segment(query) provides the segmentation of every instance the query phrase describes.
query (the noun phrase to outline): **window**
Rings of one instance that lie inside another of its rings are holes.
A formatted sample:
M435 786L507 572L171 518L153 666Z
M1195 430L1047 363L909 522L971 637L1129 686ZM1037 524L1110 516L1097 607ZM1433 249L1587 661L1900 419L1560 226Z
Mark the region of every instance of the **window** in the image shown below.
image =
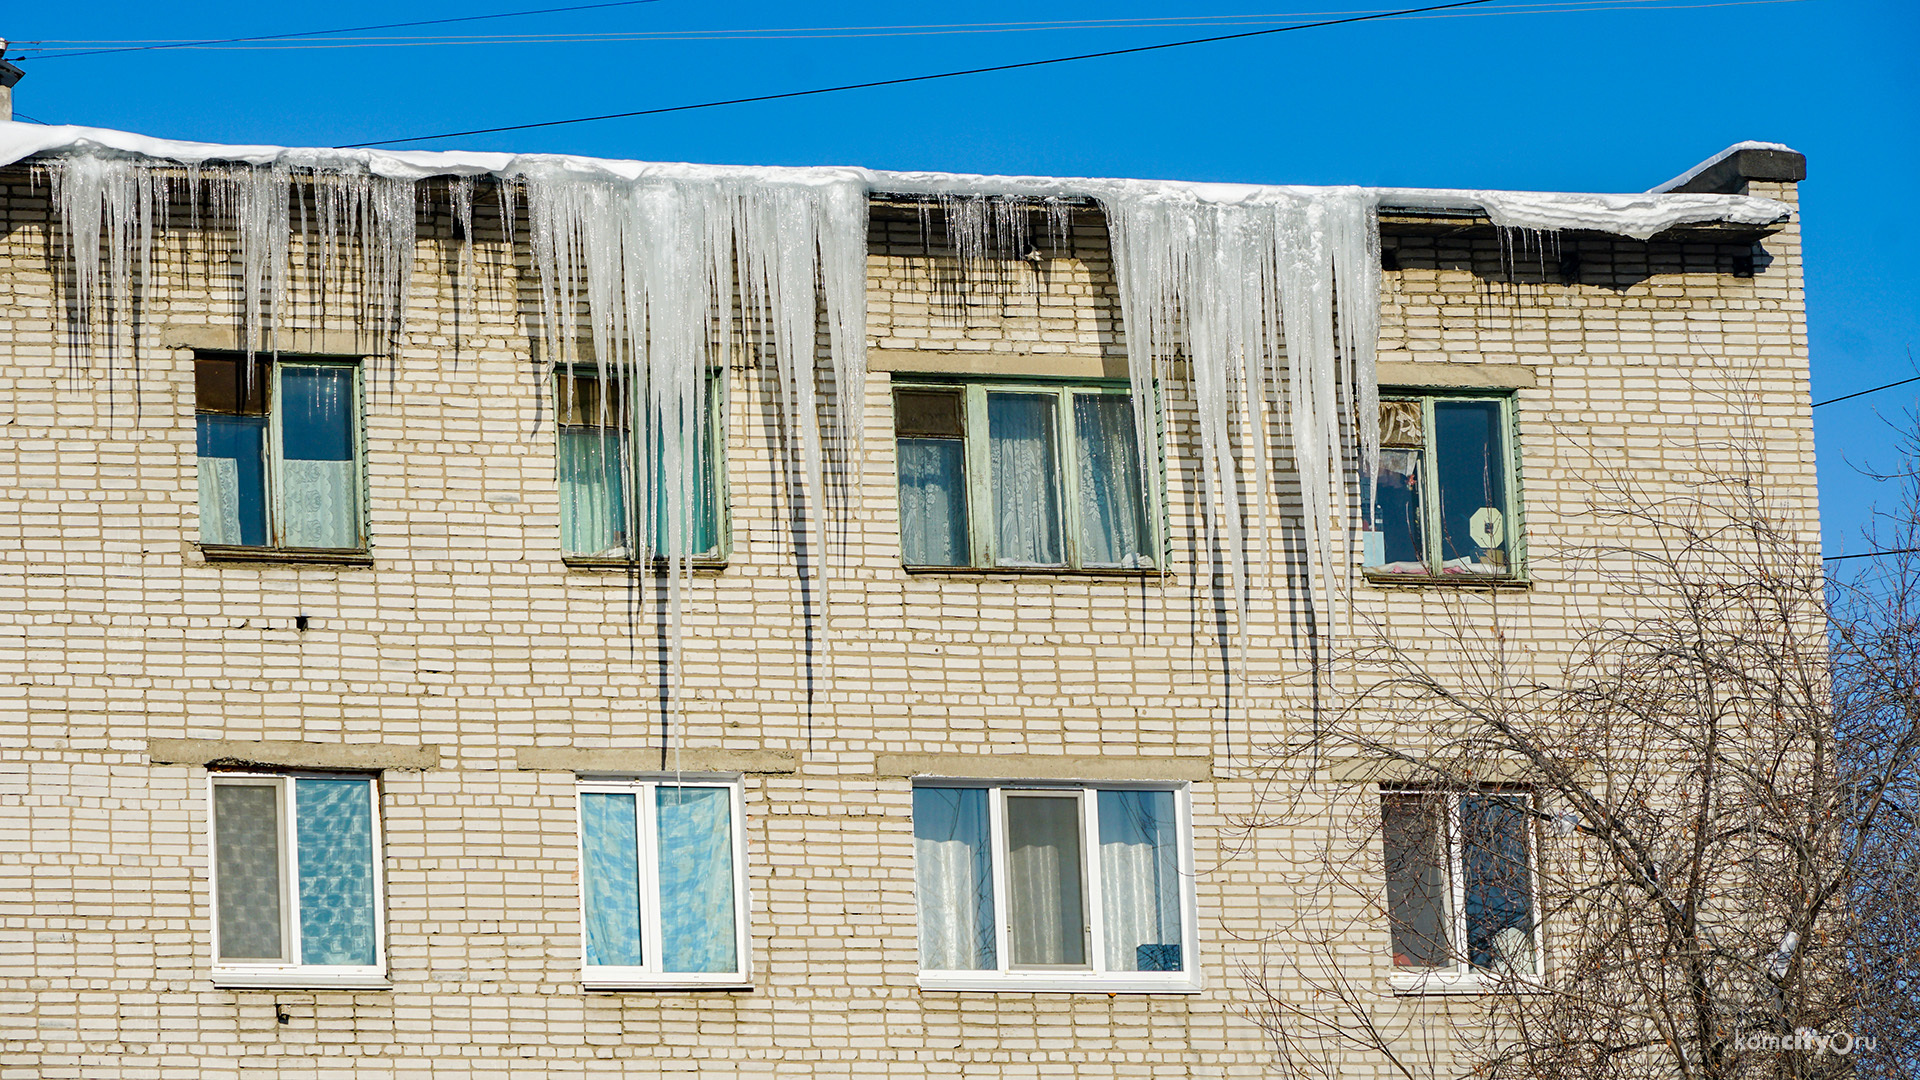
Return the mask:
M365 550L360 439L360 368L356 362L220 355L196 357L196 413L201 544L214 547L352 552Z
M211 834L214 925L214 980L224 985L384 985L380 829L375 780L367 776L222 774L211 778Z
M1523 791L1483 790L1466 792L1404 791L1383 794L1383 840L1393 965L1404 976L1395 982L1420 989L1475 985L1484 974L1529 976L1537 974L1540 949L1532 860L1533 798Z
M745 876L740 785L723 781L634 780L583 782L578 790L581 831L585 980L598 985L744 985L748 980Z
M1191 944L1194 935L1187 791L1171 787L973 786L925 783L915 786L913 803L922 985L939 988L1188 990L1197 988Z
M1363 537L1365 569L1375 575L1467 575L1508 579L1520 575L1520 523L1515 496L1510 397L1397 396L1385 391L1380 406L1380 463L1376 478L1373 517Z
M1145 569L1156 565L1151 495L1143 482L1131 397L1122 387L1027 384L995 385L902 385L895 394L902 561L909 567L968 567L1094 569Z
M559 393L558 460L563 555L576 558L628 561L682 554L698 560L716 560L721 556L720 475L715 433L724 431L719 372L709 373L706 386L706 416L689 448L669 447L662 427L622 379L601 380L595 372L576 370L563 377ZM651 432L644 458L636 457L632 432ZM677 521L672 511L676 504L686 507L686 521ZM644 550L636 551L636 537L646 537Z

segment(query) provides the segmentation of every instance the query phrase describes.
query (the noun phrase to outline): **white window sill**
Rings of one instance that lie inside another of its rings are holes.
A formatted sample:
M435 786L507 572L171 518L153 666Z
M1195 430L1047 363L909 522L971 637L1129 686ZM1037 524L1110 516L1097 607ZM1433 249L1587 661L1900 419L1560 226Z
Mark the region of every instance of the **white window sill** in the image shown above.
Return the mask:
M1196 975L1171 972L1168 977L1155 978L1126 973L1106 975L1013 972L1007 973L941 973L920 974L916 983L921 990L1005 992L1147 993L1192 994L1204 991L1204 981Z
M1504 976L1477 970L1445 969L1396 973L1389 977L1389 983L1395 995L1408 996L1484 995L1493 993L1532 992L1540 988L1539 976L1531 974Z
M705 975L694 973L666 973L615 970L586 972L582 980L583 989L590 992L669 991L750 991L754 989L751 979L736 973Z
M215 988L252 989L387 990L392 988L392 983L382 971L367 969L332 969L325 967L286 967L282 968L216 968L211 975Z

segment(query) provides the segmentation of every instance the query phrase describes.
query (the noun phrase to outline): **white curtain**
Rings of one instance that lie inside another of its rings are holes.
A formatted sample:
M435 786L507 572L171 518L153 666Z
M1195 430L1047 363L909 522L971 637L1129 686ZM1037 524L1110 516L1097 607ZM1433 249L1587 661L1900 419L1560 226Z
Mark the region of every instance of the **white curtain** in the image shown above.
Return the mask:
M1181 890L1174 793L1166 791L1121 791L1099 791L1100 861L1106 966L1115 971L1184 971L1182 949Z
M287 459L282 466L283 490L281 496L283 543L291 547L314 548L356 548L360 546L357 520L359 504L353 460L303 460Z
M898 440L899 500L902 558L907 565L934 566L963 566L970 561L966 514L964 458L964 442L955 438L902 438Z
M622 437L617 429L565 425L559 429L558 470L563 553L575 555L625 557L631 553L626 543L626 519Z
M987 394L991 477L996 535L995 560L999 566L1053 566L1064 565L1056 426L1057 398L1052 395L1005 393Z
M1145 567L1155 565L1150 553L1152 537L1147 522L1136 431L1130 398L1109 394L1075 394L1074 415L1078 447L1078 477L1082 565L1088 567Z
M198 459L199 505L200 513L199 536L201 544L237 545L242 543L239 510L238 463L235 459L203 456Z
M920 917L920 952L922 969L931 971L990 970L997 968L992 876L987 803L988 792L983 789L917 787L914 792L915 867Z
M1026 796L1007 798L1006 823L1008 854L1007 881L1011 962L1017 965L1069 966L1086 964L1086 925L1080 839L1079 801L1073 798Z

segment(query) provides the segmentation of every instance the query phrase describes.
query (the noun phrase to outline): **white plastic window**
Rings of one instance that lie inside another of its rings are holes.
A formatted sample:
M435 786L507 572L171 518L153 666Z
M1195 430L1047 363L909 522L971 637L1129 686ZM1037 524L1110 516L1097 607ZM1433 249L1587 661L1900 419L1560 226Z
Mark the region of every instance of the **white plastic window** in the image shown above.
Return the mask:
M1169 786L990 785L927 780L914 786L916 880L920 919L921 985L932 988L1189 990L1197 988L1189 803L1186 788Z
M1487 789L1471 791L1390 791L1383 794L1383 840L1391 946L1396 985L1411 989L1473 988L1491 978L1538 975L1541 951L1532 837L1535 817L1529 792Z
M584 973L589 985L741 986L748 982L748 926L741 788L737 781L677 779L583 781L579 787Z
M367 775L303 774L282 775L222 774L210 779L214 980L225 985L379 985L385 979L381 840L376 781Z

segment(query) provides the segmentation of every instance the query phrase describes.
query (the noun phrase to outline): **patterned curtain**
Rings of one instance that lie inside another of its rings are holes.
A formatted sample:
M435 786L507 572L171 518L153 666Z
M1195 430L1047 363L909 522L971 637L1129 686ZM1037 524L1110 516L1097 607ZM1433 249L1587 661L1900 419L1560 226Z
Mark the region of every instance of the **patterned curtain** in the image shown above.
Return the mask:
M301 963L312 965L372 965L377 963L375 936L375 894L373 876L372 808L371 787L366 780L301 778L295 781L295 828L299 867L298 873Z
M586 792L580 794L584 852L583 883L585 902L587 964L597 966L639 966L642 962L636 798L633 794Z
M996 535L995 558L999 566L1060 566L1065 562L1059 493L1060 472L1057 452L1056 399L1053 395L993 393L987 394L991 477Z
M730 790L718 788L661 786L657 790L662 971L674 972L723 973L738 970Z

